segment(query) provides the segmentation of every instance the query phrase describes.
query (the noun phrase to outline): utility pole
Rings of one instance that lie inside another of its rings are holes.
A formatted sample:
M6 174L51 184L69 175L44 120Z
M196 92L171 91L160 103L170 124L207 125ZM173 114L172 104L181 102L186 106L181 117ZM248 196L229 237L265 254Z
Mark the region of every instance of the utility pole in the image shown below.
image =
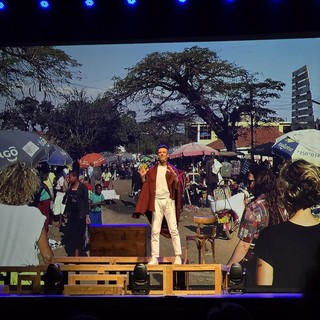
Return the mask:
M250 117L251 121L250 125L251 137L251 150L253 149L254 145L254 124L255 112L253 104L253 100L252 87L250 90L250 107L249 105L250 111ZM254 156L251 151L251 159L253 163L254 161Z

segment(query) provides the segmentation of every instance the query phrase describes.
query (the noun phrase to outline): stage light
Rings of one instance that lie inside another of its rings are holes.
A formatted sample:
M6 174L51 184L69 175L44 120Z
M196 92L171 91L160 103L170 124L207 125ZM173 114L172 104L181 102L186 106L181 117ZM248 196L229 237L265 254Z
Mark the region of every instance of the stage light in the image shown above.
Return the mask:
M43 0L39 2L39 4L40 8L44 9L48 9L50 6L50 2L48 1Z
M230 268L229 272L228 273L228 289L229 293L242 293L244 292L246 283L245 272L242 267L243 266L239 263L233 263Z
M178 0L176 1L180 4L184 4L188 1L186 0Z
M224 1L228 4L233 4L236 0L226 0Z
M95 4L96 3L92 0L85 0L84 2L85 6L89 7L93 7Z
M47 294L62 294L64 290L63 274L60 270L60 266L57 264L49 264L46 272L44 275L44 293Z
M127 4L133 6L137 4L137 0L126 0Z
M150 273L147 272L147 268L145 264L141 263L137 263L135 266L134 271L129 273L129 278L130 288L133 294L136 295L145 295L149 294L150 290Z
M5 10L6 7L4 2L2 1L0 1L0 9L1 11Z

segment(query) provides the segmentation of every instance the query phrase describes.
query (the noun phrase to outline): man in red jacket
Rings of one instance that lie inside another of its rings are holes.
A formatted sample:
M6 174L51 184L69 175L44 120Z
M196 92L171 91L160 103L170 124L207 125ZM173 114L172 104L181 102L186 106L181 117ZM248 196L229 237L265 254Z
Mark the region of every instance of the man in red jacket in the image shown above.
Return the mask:
M175 264L182 264L181 255L181 243L178 228L178 224L180 213L181 192L180 191L179 172L174 166L167 162L169 155L167 146L162 144L158 146L157 150L158 158L158 163L154 166L148 169L142 168L139 171L143 184L141 192L134 212L133 217L137 218L142 214L147 214L151 212L151 259L149 263L153 265L158 264L159 253L160 249L160 233L167 237L171 237L175 256Z

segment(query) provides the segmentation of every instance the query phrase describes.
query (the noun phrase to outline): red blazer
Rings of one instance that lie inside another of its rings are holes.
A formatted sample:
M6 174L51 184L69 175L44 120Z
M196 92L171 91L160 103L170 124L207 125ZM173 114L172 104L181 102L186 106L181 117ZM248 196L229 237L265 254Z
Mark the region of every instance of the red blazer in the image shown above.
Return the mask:
M135 218L139 218L141 214L146 216L151 224L152 218L152 214L155 210L155 200L156 178L158 163L147 171L145 182L143 184L141 192L139 196L133 216ZM177 223L179 222L181 209L181 182L179 179L178 185L175 181L175 177L171 174L167 172L166 177L168 187L170 194L170 198L175 201ZM165 217L162 222L161 233L162 235L169 238L170 235ZM172 167L175 172L179 175L178 170L171 164L167 163L167 165Z

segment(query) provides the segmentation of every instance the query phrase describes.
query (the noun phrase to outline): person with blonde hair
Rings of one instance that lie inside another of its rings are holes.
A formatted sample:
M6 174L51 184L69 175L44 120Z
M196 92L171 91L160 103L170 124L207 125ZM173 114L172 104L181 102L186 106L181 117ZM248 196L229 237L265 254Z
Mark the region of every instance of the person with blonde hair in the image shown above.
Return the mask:
M289 217L288 221L273 226L269 226L262 230L256 245L255 252L258 258L257 265L257 284L282 289L300 291L304 288L308 275L314 267L317 261L318 251L320 248L320 223L315 217L312 212L312 207L319 204L320 200L320 170L317 166L302 159L294 161L290 161L281 168L278 180L278 184L280 193L280 198L288 213Z
M37 207L29 206L40 187L40 179L37 170L29 166L22 162L16 162L6 167L0 169L0 217L1 221L0 228L0 240L2 244L0 247L0 265L5 266L15 266L36 265L40 264L38 253L39 249L45 264L50 264L53 256L53 252L49 244L44 224L46 218Z

